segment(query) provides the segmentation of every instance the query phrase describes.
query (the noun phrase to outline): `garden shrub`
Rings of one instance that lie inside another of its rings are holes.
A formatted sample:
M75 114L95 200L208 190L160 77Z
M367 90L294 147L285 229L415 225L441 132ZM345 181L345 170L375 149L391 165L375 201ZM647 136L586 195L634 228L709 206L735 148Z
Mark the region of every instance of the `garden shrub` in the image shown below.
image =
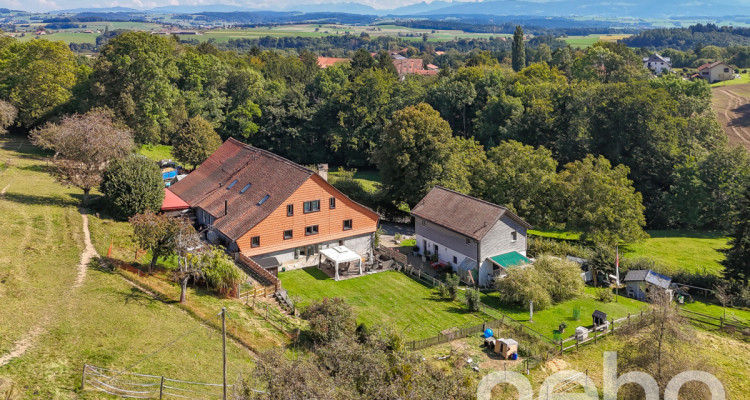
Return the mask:
M496 286L499 293L499 297L502 302L509 304L514 304L523 307L528 306L529 301L533 300L535 310L542 310L552 305L552 298L547 289L542 283L544 279L538 271L532 267L522 268L509 270L507 276L497 281Z
M436 293L437 291L438 296L444 299L450 297L450 294L448 288L445 284L441 282L435 287Z
M575 298L584 292L584 283L581 277L581 271L580 267L577 263L563 259L547 256L542 256L534 263L533 268L537 269L541 274L542 281L541 284L545 287L555 303Z
M612 302L614 299L614 294L613 294L611 289L609 288L600 288L596 289L596 299L600 301L600 302L607 303Z
M202 254L203 273L207 283L212 288L216 290L224 296L228 296L242 281L242 275L232 259L219 247L212 247L211 251Z
M568 255L581 258L588 259L592 258L592 250L588 247L583 245L576 241L566 240L558 240L546 238L530 236L528 240L528 254L533 257L538 257L546 254L551 255L555 255L560 257L564 257Z
M458 292L458 288L460 281L460 277L456 274L446 274L446 282L445 284L447 288L450 299L455 300L457 297Z
M466 291L465 296L467 307L470 312L474 312L479 311L480 297L480 292L474 289L468 288Z
M575 306L572 311L572 319L576 321L579 321L581 316L581 310L580 306Z
M323 300L314 302L307 307L301 315L301 317L309 322L309 329L305 332L312 342L317 343L329 343L342 338L350 337L355 333L356 327L356 321L353 309L340 298L324 298Z

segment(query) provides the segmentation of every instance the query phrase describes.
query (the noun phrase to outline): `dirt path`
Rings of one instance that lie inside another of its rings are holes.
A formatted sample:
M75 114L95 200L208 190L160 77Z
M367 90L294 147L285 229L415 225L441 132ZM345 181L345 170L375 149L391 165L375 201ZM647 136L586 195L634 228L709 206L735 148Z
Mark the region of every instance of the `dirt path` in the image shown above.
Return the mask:
M81 214L83 222L82 224L84 237L83 236L85 246L81 255L81 259L78 267L78 271L75 283L74 282L73 288L77 288L81 286L85 278L88 266L92 258L99 257L91 241L88 220L85 210L81 210Z
M716 88L712 89L714 98L713 105L717 118L729 140L730 144L741 145L750 150L750 85L735 85Z
M10 352L0 357L0 368L12 360L21 356L34 344L36 340L45 330L50 321L48 316L44 316L46 318L34 327L21 339L15 342ZM72 288L74 290L81 286L86 276L88 265L92 258L98 255L91 241L87 216L84 210L80 210L83 222L82 226L84 243L84 249L81 255L80 263L79 263L75 282ZM5 187L0 194L3 195L8 186ZM71 290L68 294L72 294Z

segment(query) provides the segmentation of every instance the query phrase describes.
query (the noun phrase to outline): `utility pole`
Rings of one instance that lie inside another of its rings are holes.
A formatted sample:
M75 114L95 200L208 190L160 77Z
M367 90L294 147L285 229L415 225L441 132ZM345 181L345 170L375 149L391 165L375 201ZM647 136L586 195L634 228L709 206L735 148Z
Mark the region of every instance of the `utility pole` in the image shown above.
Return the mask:
M227 400L227 365L226 342L226 308L222 306L222 313L221 311L222 319L222 336L223 358L223 400Z

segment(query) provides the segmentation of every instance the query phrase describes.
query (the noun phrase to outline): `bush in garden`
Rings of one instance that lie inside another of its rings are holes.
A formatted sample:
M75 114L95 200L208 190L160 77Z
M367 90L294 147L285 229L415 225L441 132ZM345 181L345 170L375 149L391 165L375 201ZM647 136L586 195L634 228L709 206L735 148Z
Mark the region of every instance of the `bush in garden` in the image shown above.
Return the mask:
M451 300L456 300L458 292L458 288L460 281L460 277L456 274L448 274L446 277L446 282L445 284L448 290L448 295Z
M160 171L156 163L141 155L131 155L125 158L111 162L103 173L100 189L109 208L116 217L126 219L137 214L150 210L155 212L160 210L164 196L164 185Z
M496 287L498 291L500 300L505 303L517 305L523 307L528 307L529 301L533 300L535 310L542 310L552 305L552 298L547 289L542 283L544 278L534 267L529 267L508 270L508 275L496 282Z
M479 311L480 297L480 292L474 289L468 288L466 291L465 296L467 307L470 312L474 312Z
M613 294L611 289L609 288L600 288L596 290L596 298L601 302L608 303L613 301L614 299L614 294Z
M450 293L447 286L443 283L439 283L435 288L436 291L439 296L440 297L445 299L450 297Z
M563 259L547 256L542 256L531 266L539 272L542 280L540 284L545 286L554 303L560 302L574 298L582 294L584 290L584 283L581 277L581 271L580 267L577 263Z
M592 250L576 241L564 240L558 240L531 236L528 240L528 254L534 257L538 257L546 254L564 257L568 255L581 258L588 259L592 257Z
M229 295L242 281L242 275L232 259L219 247L213 247L210 251L206 252L201 255L201 261L203 264L203 274L209 286L225 296Z
M580 306L576 306L573 308L572 315L573 320L578 321L580 320L581 313L581 309Z
M323 300L314 302L308 306L300 316L309 322L309 328L306 333L314 343L329 343L345 337L350 337L355 333L356 327L356 321L353 309L340 298L324 298Z

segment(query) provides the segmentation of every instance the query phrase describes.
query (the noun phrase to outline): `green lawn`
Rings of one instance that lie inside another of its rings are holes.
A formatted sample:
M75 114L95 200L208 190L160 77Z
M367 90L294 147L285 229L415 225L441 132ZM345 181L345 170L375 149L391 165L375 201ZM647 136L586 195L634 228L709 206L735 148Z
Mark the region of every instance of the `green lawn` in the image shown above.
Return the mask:
M284 287L292 297L298 297L301 307L314 300L337 297L342 298L355 309L359 321L367 325L382 324L389 324L393 326L407 338L412 340L425 338L437 335L440 331L453 327L480 324L486 316L473 314L466 311L464 305L457 302L440 300L435 296L432 289L417 282L400 272L388 271L340 281L336 282L321 271L313 267L278 274Z
M723 307L719 305L705 303L697 301L691 303L686 303L681 307L686 310L700 313L712 316L717 318L724 317L725 311ZM726 318L729 320L735 320L746 324L750 324L750 311L741 309L729 308L726 308Z
M562 38L566 43L574 47L583 47L581 48L589 47L595 43L599 41L616 41L623 38L630 36L631 35L601 34L590 34L592 35L578 36L570 36Z
M170 159L173 157L171 152L172 146L166 145L142 145L139 149L139 153L155 161L159 161L163 159Z
M621 247L624 256L629 258L644 257L665 265L676 270L684 270L692 272L719 274L723 269L720 263L724 256L718 251L726 247L727 239L723 233L717 232L673 231L647 231L651 237L643 242Z
M381 179L379 171L374 169L370 169L360 170L358 169L353 178L363 184L364 189L371 193L377 191L377 184L381 183ZM338 168L331 168L328 175L335 179L335 178L339 176Z
M529 323L529 312L528 307L522 308L510 307L499 302L497 292L482 293L482 301L486 304L497 309L506 315L521 322L551 338L561 322L566 322L567 326L564 336L572 334L577 326L593 326L592 315L595 309L605 312L609 318L617 319L628 315L628 313L635 314L646 308L648 304L624 297L618 296L617 302L603 303L594 298L596 288L586 287L585 294L578 298L554 305L550 308L534 312L533 323ZM576 306L580 308L580 318L577 322L573 317L573 311ZM495 318L500 318L499 313Z
M169 303L155 300L136 289L116 274L89 267L81 287L72 289L82 248L82 219L77 207L81 197L81 191L56 184L46 170L47 163L40 152L21 137L7 136L0 139L0 159L9 161L9 167L0 173L0 190L7 189L0 199L0 219L3 223L3 239L0 244L0 355L5 355L17 340L29 337L29 332L39 327L39 334L25 354L0 368L0 381L9 381L21 394L20 398L102 398L95 392L78 393L83 363L118 369L124 368L151 354L182 334L189 333L182 339L135 367L135 372L206 382L221 382L221 337L218 332L197 321L179 308ZM247 351L230 341L228 345L228 364L232 382L241 373L247 373L253 364ZM101 253L107 247L97 246Z
M580 233L571 232L559 230L548 230L544 231L538 230L528 230L528 234L532 236L537 236L541 237L557 239L574 240L579 240L581 235Z
M719 82L709 85L712 87L735 85L741 84L750 83L750 74L744 73L745 74L740 74L740 78L738 79L734 79L726 81Z

